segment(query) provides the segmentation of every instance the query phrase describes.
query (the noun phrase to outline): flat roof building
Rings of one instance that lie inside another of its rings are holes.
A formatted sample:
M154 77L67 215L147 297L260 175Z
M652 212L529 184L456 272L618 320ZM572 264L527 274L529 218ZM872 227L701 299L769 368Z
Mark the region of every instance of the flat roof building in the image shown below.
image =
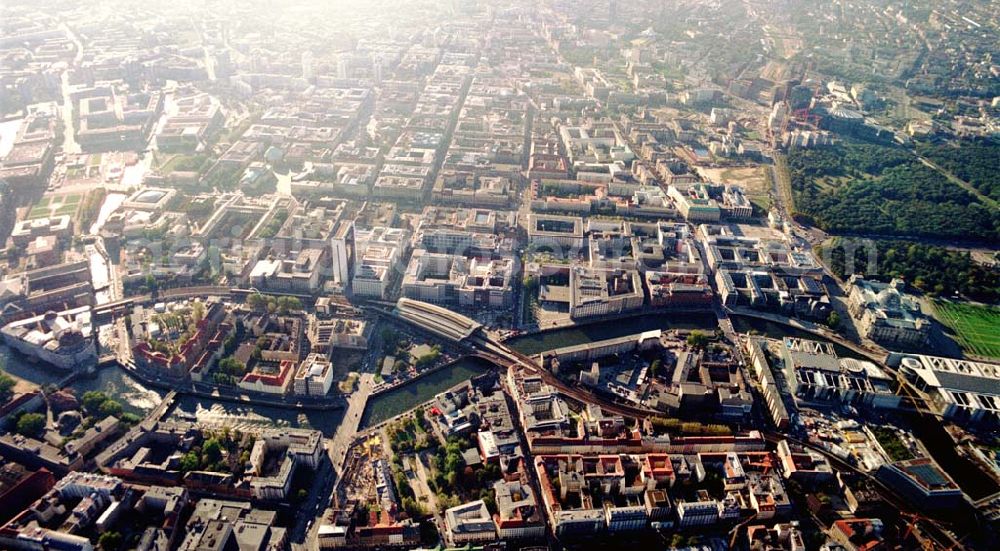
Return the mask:
M295 373L293 384L293 392L298 395L325 396L329 391L333 382L333 364L322 354L311 353L300 364Z
M904 495L913 503L922 508L943 510L957 507L964 500L964 495L956 483L931 459L924 456L913 459L883 464L875 474L878 478Z
M620 313L640 309L645 300L641 278L637 270L609 270L591 269L580 266L575 266L570 269L570 285L569 312L572 318L580 318Z
M955 421L996 426L1000 421L1000 364L914 354L891 353L888 360L889 365L898 366L899 375L912 385L925 399L926 406L937 414Z
M546 245L552 246L557 245L564 247L583 248L585 241L583 219L579 217L531 214L528 221L528 237L533 247L538 247Z
M499 480L493 486L498 512L494 517L500 539L512 539L544 537L545 533L545 524L541 508L537 502L533 491L530 485L519 481Z
M447 509L444 516L448 539L456 546L475 542L495 541L497 535L496 526L483 500L478 500Z

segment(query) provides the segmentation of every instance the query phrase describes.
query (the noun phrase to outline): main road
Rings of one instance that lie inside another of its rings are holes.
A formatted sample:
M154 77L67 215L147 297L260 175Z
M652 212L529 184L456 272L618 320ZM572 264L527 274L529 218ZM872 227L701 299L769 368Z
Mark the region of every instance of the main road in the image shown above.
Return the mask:
M63 152L66 154L77 154L81 152L81 148L75 139L75 134L73 118L73 110L72 99L70 93L71 88L69 80L69 72L81 63L83 56L83 43L75 33L67 24L63 23L61 26L66 33L67 37L75 44L77 51L72 66L68 67L61 75L61 87L63 104L61 113L64 126Z

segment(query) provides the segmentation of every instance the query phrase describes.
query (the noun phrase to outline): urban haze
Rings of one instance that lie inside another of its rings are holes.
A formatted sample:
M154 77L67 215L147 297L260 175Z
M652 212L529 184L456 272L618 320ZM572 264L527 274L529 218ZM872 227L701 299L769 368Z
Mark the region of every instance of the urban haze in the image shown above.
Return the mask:
M1000 2L992 0L0 0L0 549L39 551L525 550L844 551L998 549L1000 525Z

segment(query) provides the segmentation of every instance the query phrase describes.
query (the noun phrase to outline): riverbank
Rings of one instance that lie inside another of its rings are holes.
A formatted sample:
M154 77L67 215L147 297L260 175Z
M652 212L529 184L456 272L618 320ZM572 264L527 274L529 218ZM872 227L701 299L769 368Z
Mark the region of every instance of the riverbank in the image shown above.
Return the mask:
M361 416L360 429L364 430L371 426L381 423L390 418L400 415L429 400L434 396L495 367L492 363L478 358L466 357L445 365L419 379L413 379L406 384L378 395L371 395Z
M572 326L541 329L507 338L503 342L512 349L527 355L533 355L552 350L599 340L605 340L633 335L652 330L700 330L713 333L718 327L718 320L712 313L701 310L672 310L668 312L660 311L640 311L621 316L589 320ZM729 312L737 331L743 333L753 330L772 338L779 338L789 336L825 341L834 344L839 355L871 360L877 363L884 363L885 357L884 351L869 350L855 343L842 339L825 328L813 323L768 313L740 309Z
M245 394L232 395L215 392L207 392L198 390L192 387L178 388L175 383L150 378L142 374L137 370L129 367L117 361L115 365L129 376L145 385L170 391L175 391L180 395L188 395L213 400L247 405L296 410L325 411L344 409L345 405L343 401L322 403L304 402L299 401L292 403L284 401L278 401L263 399Z
M503 342L512 349L529 356L555 349L601 340L605 340L639 334L651 330L701 330L711 332L718 327L716 317L709 311L644 312L636 312L623 317L593 320L567 327L541 330L508 338Z
M760 312L741 308L730 310L730 317L762 320L783 326L801 333L805 333L814 338L818 338L830 342L843 349L851 351L851 355L861 356L879 364L885 364L889 352L880 346L876 349L863 346L842 337L828 328L806 320L801 320L767 312Z
M408 379L389 385L383 385L379 388L371 393L369 397L374 398L401 388L405 386L416 382L427 376L450 367L459 362L463 361L465 357L460 358L435 366L420 372L416 375Z

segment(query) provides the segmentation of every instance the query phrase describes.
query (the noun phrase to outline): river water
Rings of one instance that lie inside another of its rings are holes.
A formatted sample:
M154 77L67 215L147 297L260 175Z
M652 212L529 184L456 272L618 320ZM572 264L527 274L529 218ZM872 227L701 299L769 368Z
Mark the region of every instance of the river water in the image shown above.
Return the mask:
M265 406L253 406L187 395L179 398L168 413L168 418L191 421L196 420L207 425L227 425L238 429L265 426L314 428L331 437L343 418L343 410L321 411L307 410L303 411ZM362 424L375 423L404 412L428 400L437 394L485 371L492 364L471 359L460 361L404 387L370 399ZM80 377L69 386L79 398L87 391L96 390L102 391L121 402L125 411L143 415L161 402L166 391L146 387L115 366L102 368L92 377ZM7 347L0 347L0 369L16 377L38 385L55 384L67 375L42 363L32 361Z
M235 428L261 426L310 427L332 436L342 420L343 411L301 411L262 406L251 406L183 395L168 414L178 419L195 420L208 424L226 424ZM556 348L618 337L655 329L697 329L713 331L716 323L713 315L647 315L623 320L609 321L512 339L506 344L523 353L534 354ZM466 358L402 387L369 399L361 423L362 429L410 410L440 393L491 368L494 364L473 358ZM159 404L165 392L146 388L116 367L106 367L91 378L81 377L70 386L78 397L90 390L101 390L118 399L126 411L143 414ZM997 488L976 468L958 455L938 424L932 427L915 422L916 434L930 450L933 456L948 472L953 473L963 490L976 498ZM14 376L39 385L55 383L66 375L40 363L32 362L6 347L0 345L0 368ZM793 328L753 318L733 317L734 327L741 332L753 330L770 337L793 336L816 339L820 338ZM854 356L849 350L837 346L838 354Z
M311 427L331 435L341 421L342 411L299 411L260 406L251 406L191 396L182 396L169 414L178 419L196 420L209 424L226 422L237 426L266 424L276 426ZM624 320L603 322L582 327L558 330L508 341L514 349L530 354L564 346L634 334L653 329L714 329L715 320L712 315L685 315L675 316L641 316ZM362 420L362 426L368 426L400 414L430 399L435 395L486 371L492 364L472 358L462 360L409 384L370 399ZM95 377L81 377L70 386L78 396L90 390L102 390L121 401L126 411L142 414L152 409L161 401L165 391L147 388L116 367L108 367L99 371ZM0 367L15 376L39 385L53 384L66 375L41 363L36 363L5 347L0 347Z
M532 355L558 348L637 334L652 330L665 330L669 329L714 331L718 325L715 316L709 313L680 313L676 314L646 314L619 320L602 321L586 325L554 330L510 339L504 343L513 349L525 354Z
M362 428L376 424L407 411L429 400L438 394L494 367L492 363L474 358L466 358L428 375L414 382L369 399L361 423Z
M8 121L0 122L0 158L5 157L13 147L16 140L17 134L24 119L14 119Z
M187 395L179 398L168 413L168 418L190 421L197 421L201 424L221 428L225 426L238 430L244 430L262 427L278 427L309 428L318 430L328 437L333 435L343 416L342 410L322 411L305 410L303 411L265 406L252 406Z

